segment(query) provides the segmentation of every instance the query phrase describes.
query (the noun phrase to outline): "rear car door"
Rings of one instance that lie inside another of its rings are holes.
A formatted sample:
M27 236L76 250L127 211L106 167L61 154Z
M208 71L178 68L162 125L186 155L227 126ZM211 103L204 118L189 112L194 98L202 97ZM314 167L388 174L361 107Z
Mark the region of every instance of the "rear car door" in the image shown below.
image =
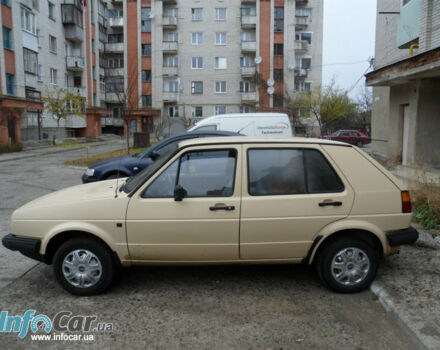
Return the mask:
M240 231L240 259L300 259L306 256L314 239L323 227L348 215L354 201L354 192L350 185L331 160L327 158L320 146L307 144L299 145L288 144L258 145L243 145L243 152L245 159L243 163L242 196Z
M241 146L208 146L183 150L171 160L136 193L132 197L128 206L126 223L128 245L131 259L138 261L177 261L184 262L234 260L238 260L238 243L241 185ZM180 201L175 201L174 190L177 185L182 187L188 194Z

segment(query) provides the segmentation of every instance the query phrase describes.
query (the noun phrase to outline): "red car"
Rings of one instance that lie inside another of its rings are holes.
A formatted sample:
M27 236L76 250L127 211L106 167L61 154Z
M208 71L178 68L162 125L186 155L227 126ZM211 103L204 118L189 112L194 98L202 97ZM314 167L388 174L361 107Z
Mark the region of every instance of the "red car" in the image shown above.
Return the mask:
M361 147L362 147L367 144L371 143L371 139L366 135L356 130L339 130L330 135L325 136L322 138L338 141L344 142Z

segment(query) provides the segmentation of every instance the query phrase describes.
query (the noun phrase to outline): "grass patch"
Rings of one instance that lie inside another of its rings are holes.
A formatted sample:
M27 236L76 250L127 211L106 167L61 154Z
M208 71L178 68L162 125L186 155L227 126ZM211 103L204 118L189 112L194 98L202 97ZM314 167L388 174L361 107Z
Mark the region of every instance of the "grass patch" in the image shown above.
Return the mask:
M77 147L77 146L89 143L100 142L100 139L98 138L87 138L85 139L65 139L61 141L63 142L56 143L56 146L59 147L69 148L73 147Z
M413 207L414 217L417 222L421 224L427 229L435 229L440 223L440 187L435 184L417 182L417 183L411 185L411 196Z
M64 165L83 166L89 166L97 162L111 158L116 157L127 155L126 149L122 149L99 154L94 156L84 157L66 161L63 163ZM146 149L146 147L140 147L138 148L130 148L130 154L134 154L139 153Z
M24 148L22 144L20 143L18 143L13 145L11 144L0 144L0 154L16 152L19 152L23 150Z

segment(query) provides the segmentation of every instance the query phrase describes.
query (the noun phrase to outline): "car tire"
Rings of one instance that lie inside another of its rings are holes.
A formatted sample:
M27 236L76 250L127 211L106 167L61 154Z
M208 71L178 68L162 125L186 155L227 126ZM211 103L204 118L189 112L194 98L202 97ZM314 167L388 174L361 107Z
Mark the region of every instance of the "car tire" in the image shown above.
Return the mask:
M356 143L356 145L357 147L362 148L363 146L363 142L359 141Z
M53 263L53 268L56 279L65 290L72 294L81 296L99 294L106 290L112 282L115 272L115 266L112 252L102 243L95 239L83 237L71 239L62 244L57 250L54 256Z
M322 281L329 287L335 291L343 293L354 293L362 291L370 285L375 278L377 271L377 256L374 249L368 244L358 239L345 237L337 240L323 247L319 253L317 260L316 266L318 270L318 274Z

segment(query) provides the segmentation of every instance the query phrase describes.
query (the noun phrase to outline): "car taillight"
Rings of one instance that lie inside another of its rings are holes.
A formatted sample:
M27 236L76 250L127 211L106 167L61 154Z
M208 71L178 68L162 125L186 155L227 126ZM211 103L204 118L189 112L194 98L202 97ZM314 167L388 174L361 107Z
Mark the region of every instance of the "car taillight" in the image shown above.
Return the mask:
M412 211L411 201L409 192L407 191L403 191L401 192L402 206L402 213L411 213Z

